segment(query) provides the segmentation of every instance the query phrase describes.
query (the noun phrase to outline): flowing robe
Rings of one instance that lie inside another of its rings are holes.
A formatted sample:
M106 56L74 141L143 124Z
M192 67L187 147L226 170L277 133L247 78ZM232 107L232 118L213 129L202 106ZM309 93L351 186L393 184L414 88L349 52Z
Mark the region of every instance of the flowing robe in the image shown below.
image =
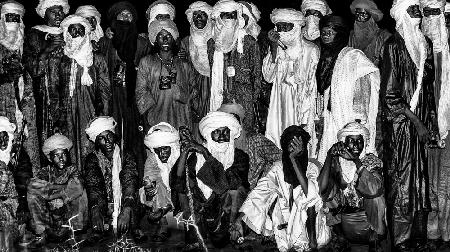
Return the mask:
M1 170L0 195L0 238L2 242L0 244L0 249L6 251L10 251L14 250L14 244L19 236L19 232L18 221L16 218L16 212L18 208L18 196L12 171L8 169L11 168L11 164L6 165L4 162L0 161Z
M92 119L98 116L105 115L109 115L109 110L111 98L111 93L109 76L106 62L103 56L99 54L94 54L93 64L89 69L89 74L94 82L89 86L81 85L81 77L84 69L72 59L66 56L61 59L60 68L59 84L57 88L59 92L60 102L60 114L57 118L63 122L60 124L66 126L62 128L63 134L73 141L74 145L71 151L71 156L73 161L80 170L82 166L82 162L89 152L93 151L93 145L87 137L84 130ZM76 72L75 86L72 97L70 95L70 84L72 66Z
M317 47L310 42L302 39L301 44L302 51L298 52L298 58L292 59L279 47L277 55L274 64L272 61L272 55L270 52L263 61L263 74L266 81L273 84L272 89L266 127L266 137L275 143L278 148L281 148L280 143L280 138L284 130L291 125L306 125L305 129L311 136L315 136L315 132L314 123L317 88L315 74L319 57L319 51ZM313 137L309 149L313 157L315 153L316 142L315 137Z
M382 76L380 96L383 104L384 161L386 165L386 186L388 210L388 224L394 237L395 244L401 243L410 238L426 239L427 212L431 211L429 172L425 144L419 141L419 136L412 121L402 114L395 113L396 109L409 108L409 103L417 87L417 69L408 52L403 39L399 33L395 33L386 43L381 71ZM430 131L436 125L434 91L433 83L435 75L431 42L427 37L429 55L425 63L422 85L417 107L413 112Z

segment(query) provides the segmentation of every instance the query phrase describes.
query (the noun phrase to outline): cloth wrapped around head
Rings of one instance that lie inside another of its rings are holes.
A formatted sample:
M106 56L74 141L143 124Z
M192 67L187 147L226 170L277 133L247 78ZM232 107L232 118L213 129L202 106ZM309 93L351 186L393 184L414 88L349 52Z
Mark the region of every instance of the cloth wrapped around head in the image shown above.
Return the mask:
M65 136L60 134L55 134L47 139L44 143L42 149L43 153L47 156L46 157L50 159L50 153L55 150L60 149L64 149L69 150L72 148L73 144L71 140Z
M113 117L105 116L101 116L92 120L88 125L85 131L88 136L89 139L93 142L95 142L98 135L107 130L111 131L111 132L115 133L115 128L117 124Z
M79 15L85 18L94 17L96 18L97 24L94 31L92 32L91 33L91 40L98 42L100 38L104 36L103 30L100 24L101 24L101 15L95 7L91 5L83 5L85 6L81 6L76 10L75 14Z
M222 104L220 108L217 110L219 111L231 114L235 114L235 115L239 116L241 123L245 116L245 111L242 105L232 102L234 103L227 103Z
M348 123L345 127L338 131L337 135L337 139L340 141L344 142L346 137L349 136L355 136L359 135L363 136L364 142L365 140L365 146L370 140L370 133L368 129L362 124L358 122L350 122L352 123Z
M444 10L445 13L450 13L450 3L448 2L446 2Z
M154 148L159 148L165 146L179 145L179 141L180 139L178 131L174 127L169 124L165 122L162 122L152 127L151 127L144 139L144 143L152 152Z
M375 21L376 22L380 21L383 17L383 13L379 10L376 4L371 0L354 0L350 6L350 11L351 9L352 14L355 14L355 10L358 8L363 9L369 12Z
M179 36L179 33L175 23L171 20L164 20L158 21L160 20L157 20L153 21L149 24L148 29L149 39L152 44L155 44L157 36L162 30L165 30L171 34L174 40L177 40Z
M280 37L280 41L286 45L290 48L294 48L295 53L294 54L298 55L298 46L300 43L302 25L303 27L305 24L305 19L303 13L299 11L292 9L274 9L270 16L271 21L275 24L281 22L292 23L294 26L292 30L286 32L278 31Z
M36 10L37 14L42 18L46 17L45 16L45 13L48 8L55 6L62 6L64 14L68 14L70 7L68 3L68 0L41 0L36 8Z
M23 22L23 18L25 10L23 5L15 1L9 1L0 3L0 43L8 49L12 51L18 51L21 55L23 51L24 34L24 30L25 26ZM10 13L20 15L20 23L12 22L6 22L6 14Z
M313 41L319 38L320 36L319 23L321 18L315 15L310 15L306 16L308 10L313 10L318 11L324 16L331 14L332 12L325 0L304 0L302 3L301 8L306 20L306 24L302 32L303 36L308 40Z
M331 14L332 12L327 3L325 0L304 0L301 5L301 9L304 15L308 9L309 10L315 10L321 12L321 13L323 16Z
M193 13L196 11L201 11L205 12L208 16L208 23L209 23L211 19L210 19L212 11L213 11L213 7L205 2L201 1L197 1L197 2L192 3L186 11L185 13L187 17L188 22L192 25L193 19Z
M14 133L16 129L16 125L10 121L7 117L3 116L0 116L0 132L6 131L5 132L9 133L7 134L14 134Z
M241 133L242 128L240 124L235 117L231 114L224 112L218 111L208 113L200 122L199 125L199 130L204 139L208 141L211 140L211 133L215 130L222 127L228 127L230 130L230 141L235 139L239 137Z
M136 23L138 16L137 12L134 6L130 2L126 1L121 1L123 2L118 2L112 5L108 11L108 15L107 15L109 23L117 19L117 15L121 13L122 11L127 10L131 12L133 16L133 18L132 23Z
M156 16L159 14L169 14L171 20L174 20L176 12L175 13L175 8L173 4L166 0L158 0L154 2L147 8L146 15L147 18L149 23L155 20L156 20Z
M243 38L245 33L246 33L243 29L245 25L245 21L241 14L243 10L241 5L233 0L220 0L214 5L212 13L211 18L216 20L214 28L214 33L216 45L216 51L220 51L224 53L228 53L229 51L233 50L237 42L237 50L239 53L243 53ZM235 10L237 13L237 19L235 24L231 26L231 21L222 19L220 16L221 13L230 12L234 12Z
M3 15L5 15L7 13L12 13L20 15L23 18L25 11L25 9L23 5L18 2L14 1L6 1L2 3L0 3L1 8L1 12L2 18L3 20Z
M260 20L261 16L261 12L258 9L253 3L244 1L239 1L239 4L241 4L243 12L243 14L247 15L249 19L247 24L245 27L246 32L257 40L257 38L261 30L261 27L256 23Z

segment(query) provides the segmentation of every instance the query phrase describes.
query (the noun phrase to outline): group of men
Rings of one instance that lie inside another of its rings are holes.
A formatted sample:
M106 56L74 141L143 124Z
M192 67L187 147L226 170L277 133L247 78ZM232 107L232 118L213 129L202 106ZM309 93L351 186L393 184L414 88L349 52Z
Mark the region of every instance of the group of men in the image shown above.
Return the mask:
M137 33L138 11L127 1L114 3L108 10L106 30L100 26L102 14L92 5L81 6L71 15L68 0L40 0L35 10L45 23L24 31L24 6L13 0L0 3L0 237L0 249L11 249L18 240L24 247L41 247L50 242L66 242L74 230L96 242L111 233L118 238L130 234L137 243L147 239L141 220L145 216L150 224L157 227L152 241L163 242L170 238L168 212L185 225L185 251L203 250L207 239L218 249L231 243L239 248L256 233L275 243L279 251L312 251L364 246L371 251L384 251L383 242L388 239L394 252L430 246L428 239L450 241L450 152L444 148L450 125L450 69L445 62L449 60L450 5L441 0L394 0L390 13L396 22L395 34L377 27L384 15L372 0L354 0L350 6L354 19L353 30L343 17L333 14L325 0L303 0L299 9L274 9L270 15L274 28L266 33L257 25L262 15L254 3L242 1L220 0L213 6L201 1L193 2L185 13L190 25L190 35L182 39L175 23L175 6L166 0L155 0L147 10L148 32L143 34ZM26 231L32 234L32 239L24 241Z

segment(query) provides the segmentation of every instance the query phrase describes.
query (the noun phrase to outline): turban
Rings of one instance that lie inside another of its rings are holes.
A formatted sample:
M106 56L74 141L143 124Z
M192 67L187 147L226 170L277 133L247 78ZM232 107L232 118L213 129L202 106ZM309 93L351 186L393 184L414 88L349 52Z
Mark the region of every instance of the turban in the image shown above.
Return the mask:
M369 130L362 124L358 122L352 122L347 124L344 128L338 131L337 135L337 139L340 141L344 141L347 136L353 136L362 135L365 141L365 146L368 143L370 134Z
M81 24L85 29L85 33L86 35L90 34L91 30L91 26L88 20L83 17L79 15L69 15L62 21L60 26L63 31L63 33L67 33L68 31L68 27L73 24Z
M48 157L46 158L50 158L50 153L55 150L60 149L64 149L69 150L72 148L73 144L71 140L65 136L60 134L55 134L47 139L44 143L42 149L43 153Z
M447 2L445 5L445 10L444 11L445 13L449 13L450 11L450 3Z
M364 9L370 13L376 22L380 21L383 17L383 13L379 10L376 4L371 0L354 0L350 6L350 11L351 9L352 14L355 14L355 10L358 8Z
M245 115L245 111L242 105L241 105L237 103L228 103L226 104L222 104L220 108L217 110L219 111L231 114L235 114L238 115L241 121L244 119Z
M197 11L201 11L205 12L208 16L209 19L213 9L212 6L211 6L205 2L201 1L197 1L197 2L192 3L186 11L185 13L187 17L188 22L191 23L192 23L192 17L194 12Z
M93 40L97 42L101 39L100 38L104 36L103 30L100 24L101 24L101 15L95 7L91 5L83 5L85 6L81 6L76 10L75 14L79 15L85 18L94 17L96 18L97 24L94 31L92 32L91 33L91 40Z
M292 9L274 9L271 14L270 17L271 21L275 24L279 22L300 23L300 26L303 26L305 23L305 19L303 13L299 11Z
M116 4L112 5L108 11L108 15L107 15L109 22L113 22L112 21L117 19L117 15L121 13L122 11L127 10L131 12L133 16L133 18L132 23L136 23L138 16L137 12L135 8L130 2L126 1L121 1L123 2L114 3Z
M234 116L229 113L218 111L208 113L200 122L199 125L199 130L204 139L211 139L211 133L215 130L222 127L228 127L230 130L230 139L233 140L239 137L242 129L240 124Z
M331 14L332 12L327 3L325 0L304 0L301 5L301 9L304 15L306 12L308 10L316 10L320 12L323 16Z
M62 6L64 14L68 14L70 7L68 3L68 0L41 0L36 8L36 10L37 14L42 18L46 17L45 16L45 13L48 8L55 6Z
M85 131L88 136L89 139L93 142L95 142L98 135L107 130L111 131L111 132L115 133L115 128L117 124L113 117L105 116L101 116L92 120L89 124Z
M166 0L157 0L150 5L146 12L146 16L149 22L151 22L155 20L157 15L160 14L169 14L171 20L174 20L175 16L175 6Z
M16 129L16 125L14 123L10 122L8 118L3 116L0 116L0 132L6 131L8 134L12 134L14 133Z
M440 11L445 11L446 1L444 0L420 0L421 9L422 8L426 7L433 8L438 8L442 10Z
M160 20L155 20L150 23L148 27L149 40L153 45L156 41L157 35L163 30L165 30L169 32L172 36L174 40L177 40L179 36L179 33L175 23L171 20L164 20L158 21Z
M331 15L326 15L328 16L324 16L320 21L320 29L322 29L325 27L331 27L334 29L338 29L343 31L350 32L350 29L346 21L341 16Z
M259 21L261 17L261 13L256 6L252 3L251 2L239 1L240 2L237 2L243 6L243 13L246 14L250 18L254 19L255 23Z
M25 9L23 5L15 1L7 1L5 2L0 4L1 8L1 14L2 16L7 13L12 13L17 14L23 17L25 12Z
M162 122L152 127L151 127L146 136L145 135L144 144L150 149L157 148L165 146L171 146L179 143L179 139L180 139L178 131L172 126L166 122Z
M220 0L214 5L212 15L213 18L220 18L220 14L223 12L229 12L238 11L238 20L239 18L239 14L243 13L242 12L242 6L238 3L233 0Z

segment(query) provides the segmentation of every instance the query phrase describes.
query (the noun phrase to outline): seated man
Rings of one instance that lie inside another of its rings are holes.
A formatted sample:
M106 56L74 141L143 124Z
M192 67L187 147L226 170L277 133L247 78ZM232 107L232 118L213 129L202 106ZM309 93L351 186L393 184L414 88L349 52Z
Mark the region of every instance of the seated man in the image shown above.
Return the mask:
M91 141L95 143L95 151L91 153L86 157L85 164L84 178L87 195L90 220L91 226L94 232L94 239L102 237L105 231L113 231L119 237L127 232L131 225L131 230L135 240L139 240L143 237L143 233L139 229L135 228L136 221L134 221L135 211L132 210L136 205L136 199L138 183L138 176L136 165L135 157L126 151L121 152L115 130L117 123L112 117L102 116L94 119L88 126L85 131Z
M149 222L159 222L159 228L157 233L153 238L154 241L161 242L167 240L169 235L168 228L168 223L165 216L169 211L173 209L171 199L171 193L169 183L169 175L172 168L180 156L179 132L168 123L162 122L152 127L151 127L147 135L144 140L144 143L150 151L144 169L143 187L139 190L140 200L146 207L151 209L148 212Z
M282 160L275 162L267 175L260 179L240 209L240 215L238 219L242 219L248 227L258 234L266 236L274 235L279 251L304 251L308 249L315 249L319 246L325 245L328 241L323 239L323 233L315 235L316 217L317 209L323 205L319 195L319 188L316 180L320 169L318 162L308 158L308 143L311 137L302 127L293 125L286 128L281 137ZM237 221L235 230L232 234L232 238L238 238L243 236L242 227ZM321 226L324 233L328 231L324 224L323 216L318 215L319 222L317 226ZM314 237L314 239L307 238Z
M71 222L75 229L79 230L83 229L83 223L85 215L86 198L79 177L79 172L75 166L71 162L69 152L73 144L71 140L64 136L56 133L45 141L42 150L50 162L50 165L42 168L31 180L28 186L28 203L33 219L36 237L31 243L29 247L38 247L44 245L47 237L51 240L58 242L64 241L69 238L70 230L62 225L69 225L68 219L77 215Z
M183 130L181 155L171 174L172 200L175 208L174 215L182 211L182 218L186 220L193 217L200 229L201 236L209 238L215 247L224 247L229 241L229 227L236 219L238 210L245 198L249 189L248 177L249 163L249 156L241 150L234 147L235 139L239 137L241 130L241 126L236 118L227 112L209 112L199 123L200 133L206 141L203 146L194 141L184 141L193 137L184 135L187 131ZM199 249L202 241L194 228L189 227L186 234L186 249ZM186 179L189 179L189 189L186 185ZM193 205L189 205L192 198Z
M365 152L369 138L369 133L368 129L358 122L353 122L348 124L338 132L338 136L339 142L333 145L329 151L324 165L318 180L321 193L331 216L328 216L327 221L329 226L335 226L335 231L339 234L343 234L344 238L352 244L369 244L369 251L379 251L378 245L379 237L386 233L385 218L385 205L382 171L382 161L374 155Z

